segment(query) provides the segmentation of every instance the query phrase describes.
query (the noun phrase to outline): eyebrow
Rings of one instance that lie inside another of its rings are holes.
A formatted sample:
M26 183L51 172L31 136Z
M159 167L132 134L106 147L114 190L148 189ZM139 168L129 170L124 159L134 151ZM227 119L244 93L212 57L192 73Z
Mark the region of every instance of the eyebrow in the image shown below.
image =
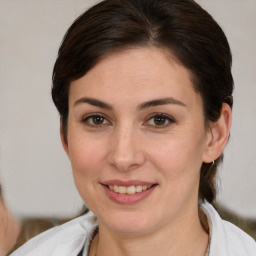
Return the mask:
M90 98L84 97L82 98L81 98L74 103L74 106L78 105L82 103L86 103L97 107L105 109L112 110L113 108L112 106L104 102L94 98Z
M140 110L144 110L144 109L157 106L162 105L172 104L181 106L186 107L186 105L182 102L174 98L170 97L167 98L157 99L156 99L145 102L137 106L137 109ZM97 99L93 98L90 98L85 97L78 99L74 104L74 106L84 103L95 106L101 108L111 110L114 108L109 104Z
M170 97L167 98L157 99L145 102L145 103L140 104L137 108L138 110L142 110L148 108L157 106L162 105L172 104L181 106L186 107L186 105L182 102L174 98Z

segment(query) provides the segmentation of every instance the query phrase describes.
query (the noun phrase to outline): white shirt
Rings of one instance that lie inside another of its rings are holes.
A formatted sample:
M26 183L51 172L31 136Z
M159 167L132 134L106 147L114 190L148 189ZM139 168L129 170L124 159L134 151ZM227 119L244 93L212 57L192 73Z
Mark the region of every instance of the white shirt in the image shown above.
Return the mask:
M77 256L84 246L85 249L83 255L86 256L89 244L93 233L98 224L95 215L90 212L83 216L75 219L60 226L51 229L43 233L32 239L20 248L11 254L11 256ZM213 207L208 203L204 203L200 205L207 217L210 230L210 251L209 256L256 256L256 242L242 230L230 223L221 219L219 215Z

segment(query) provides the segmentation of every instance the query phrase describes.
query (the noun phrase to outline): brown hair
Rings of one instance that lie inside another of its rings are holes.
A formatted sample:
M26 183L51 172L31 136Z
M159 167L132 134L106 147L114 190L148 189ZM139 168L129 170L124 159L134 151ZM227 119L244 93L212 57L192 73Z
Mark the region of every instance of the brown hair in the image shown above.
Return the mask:
M202 95L206 124L217 121L220 116L220 112L223 102L232 107L233 78L231 72L232 57L228 42L224 33L220 27L208 13L195 2L190 0L105 0L92 7L75 20L67 32L60 47L53 72L52 98L60 114L62 128L65 136L67 136L68 100L70 82L82 77L104 56L113 52L131 47L144 47L151 46L169 49L176 59L191 72L194 89ZM211 202L216 198L216 187L215 180L217 168L223 157L222 155L215 161L215 165L202 163L199 193L199 198Z

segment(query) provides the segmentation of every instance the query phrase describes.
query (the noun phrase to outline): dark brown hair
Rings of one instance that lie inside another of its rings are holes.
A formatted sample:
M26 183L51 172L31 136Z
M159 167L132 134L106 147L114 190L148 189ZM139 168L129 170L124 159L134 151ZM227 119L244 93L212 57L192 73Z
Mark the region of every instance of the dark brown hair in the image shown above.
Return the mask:
M195 91L200 93L202 97L206 123L218 121L222 104L227 103L232 108L233 79L231 72L232 57L228 42L224 33L220 27L208 13L195 2L190 0L105 0L92 7L75 20L67 32L60 47L53 72L52 98L60 114L62 128L65 136L67 136L68 100L70 83L84 75L107 54L132 47L143 47L152 46L167 49L175 56L176 60L188 69L192 75L192 80ZM216 184L215 180L217 168L223 157L222 155L215 161L215 165L202 163L199 193L199 198L211 202L216 198Z

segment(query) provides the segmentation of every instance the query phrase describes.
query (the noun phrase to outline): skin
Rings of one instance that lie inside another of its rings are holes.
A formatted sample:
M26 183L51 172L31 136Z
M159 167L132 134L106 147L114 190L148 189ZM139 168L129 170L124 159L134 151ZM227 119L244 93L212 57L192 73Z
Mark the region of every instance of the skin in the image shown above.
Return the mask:
M4 203L1 199L0 202L0 250L0 256L5 256L12 249L16 242L19 232L19 225L17 221L8 209L4 204Z
M108 55L103 59L83 77L71 83L69 101L68 133L66 142L61 132L63 146L71 161L75 183L81 196L86 204L98 217L99 227L99 235L93 245L97 251L97 255L180 255L205 255L208 243L208 235L200 224L198 208L198 192L201 162L211 162L220 155L227 141L230 126L231 112L229 107L223 103L221 118L217 123L206 126L203 111L202 97L193 89L189 71L174 60L169 52L152 47L131 49ZM149 196L137 203L125 205L114 202L106 195L103 182L115 179L123 181L138 180L156 184ZM163 100L152 105L152 100ZM160 126L156 119L162 116ZM95 101L88 101L89 97ZM95 115L99 122L95 122Z

